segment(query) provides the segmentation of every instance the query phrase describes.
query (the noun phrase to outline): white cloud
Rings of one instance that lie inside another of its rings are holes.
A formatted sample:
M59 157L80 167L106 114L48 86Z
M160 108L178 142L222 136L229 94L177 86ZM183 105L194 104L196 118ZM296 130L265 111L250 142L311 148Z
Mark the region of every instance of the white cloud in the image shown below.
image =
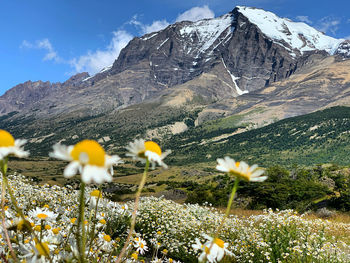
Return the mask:
M150 25L143 25L143 33L146 34L153 32L159 31L167 27L170 24L164 19L162 20L152 21L154 22Z
M76 72L80 72L87 71L90 75L98 72L102 69L107 66L112 65L115 60L119 55L120 51L126 46L133 37L132 35L125 31L121 30L113 32L113 37L109 44L106 48L102 50L90 51L85 55L80 56L79 58L75 58L70 61L70 65L74 68Z
M205 5L201 7L194 7L186 11L181 14L180 13L176 19L176 22L185 21L197 21L203 19L210 18L214 18L215 15L213 11L206 5Z
M340 19L328 16L323 18L319 21L319 25L316 27L321 31L327 33L331 32L334 36L335 35L337 30L338 30L338 26L340 23Z
M309 18L308 16L298 16L295 18L299 21L304 22L308 24L312 24L312 22Z
M139 21L137 15L134 15L132 19L128 22L125 24L130 24L135 26L135 27L139 28L140 34L142 35L150 33L157 31L159 31L167 27L170 23L164 19L162 20L156 20L151 23L153 24L145 24Z
M176 22L185 21L197 21L203 19L210 18L214 18L215 15L213 11L206 5L205 5L201 7L196 6L178 15L175 21ZM159 31L165 28L171 24L166 20L165 19L161 20L156 20L154 21L150 24L145 24L139 21L137 15L136 15L126 24L130 24L135 26L139 28L140 30L140 34L142 35L147 34L153 32Z
M35 41L35 43L32 43L24 39L20 47L20 48L35 49L39 49L46 50L46 53L43 59L44 61L48 61L52 60L56 62L62 62L62 60L54 49L50 41L46 38L44 39Z

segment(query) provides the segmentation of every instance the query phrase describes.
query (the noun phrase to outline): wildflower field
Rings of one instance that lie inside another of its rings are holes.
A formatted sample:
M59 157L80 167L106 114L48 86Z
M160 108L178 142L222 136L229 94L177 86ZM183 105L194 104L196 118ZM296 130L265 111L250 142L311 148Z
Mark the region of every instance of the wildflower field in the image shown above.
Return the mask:
M112 166L123 162L119 156L108 156L97 142L88 140L82 141L73 146L54 145L51 156L68 162L63 175L69 178L77 175L81 181L79 191L70 186L63 187L37 184L30 179L18 174L7 174L7 164L12 155L23 157L29 155L23 148L25 140L16 140L8 132L0 130L1 201L0 262L199 262L350 262L350 224L317 219L311 219L292 210L265 210L263 214L244 217L230 214L238 186L241 180L257 184L267 179L264 170L255 165L250 166L243 162L236 162L228 156L218 160L216 170L226 173L234 182L225 213L223 213L209 205L203 206L195 204L180 204L162 198L150 197L140 197L149 169L157 165L167 168L164 159L171 151L163 152L155 142L140 140L136 140L127 146L128 156L146 165L134 201L123 203L114 202L107 198L101 189L101 184L112 180ZM89 183L94 183L94 188Z

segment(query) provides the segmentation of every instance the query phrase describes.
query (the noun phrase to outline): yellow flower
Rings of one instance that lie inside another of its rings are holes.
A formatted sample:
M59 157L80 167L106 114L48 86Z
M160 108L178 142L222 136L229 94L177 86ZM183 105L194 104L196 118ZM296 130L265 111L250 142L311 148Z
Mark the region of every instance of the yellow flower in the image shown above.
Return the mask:
M53 146L54 151L49 155L52 157L68 161L70 162L64 171L64 176L69 178L75 176L79 171L81 175L82 182L89 183L93 182L98 183L108 182L112 181L113 170L112 166L118 164L122 162L119 156L116 155L112 156L107 155L104 150L99 143L93 140L84 140L80 142L73 146L66 146L58 144Z
M265 170L260 168L256 165L250 166L246 163L242 161L240 162L236 162L231 158L227 156L222 159L221 158L217 159L218 164L216 167L217 170L228 173L230 175L235 176L246 181L261 182L267 179L267 176L263 176Z
M108 235L104 235L103 238L105 241L110 242L111 241L111 237Z
M101 191L97 190L93 190L90 194L90 196L98 198L101 198L102 196L102 195Z
M70 222L73 224L76 222L77 218L74 218L70 219Z
M138 258L138 255L135 253L134 253L130 256L135 260L139 259Z
M13 136L8 132L4 130L0 129L0 160L4 159L7 156L12 154L18 157L25 157L29 155L29 152L25 151L22 147L26 142L26 140L15 140Z

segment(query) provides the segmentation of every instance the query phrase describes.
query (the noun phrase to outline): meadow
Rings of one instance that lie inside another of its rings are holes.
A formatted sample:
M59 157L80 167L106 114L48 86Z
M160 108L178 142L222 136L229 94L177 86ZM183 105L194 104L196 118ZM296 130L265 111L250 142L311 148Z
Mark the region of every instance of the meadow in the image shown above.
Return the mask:
M299 213L295 210L266 209L261 212L244 214L231 209L240 196L239 185L246 189L249 184L263 187L248 190L263 191L264 185L273 183L275 169L268 172L254 164L250 166L243 161L237 162L229 157L219 158L215 170L220 174L227 186L223 196L227 196L226 208L219 209L205 202L201 205L188 203L182 204L160 197L141 196L150 169L156 166L168 168L164 160L171 151L162 151L158 144L152 141L136 140L127 144L128 156L144 165L144 171L139 176L139 185L134 194L136 200L125 202L115 202L103 190L102 184L112 182L112 167L119 165L122 161L120 157L107 155L97 141L85 140L71 146L55 145L50 156L68 162L62 174L67 178L78 178L78 189L68 184L64 186L40 183L29 176L24 176L11 170L8 174L8 159L13 156L24 157L29 155L23 148L25 140L16 140L6 131L0 130L1 204L2 225L0 239L0 259L4 262L175 262L350 262L350 221L319 219L307 213ZM291 182L284 178L286 186Z

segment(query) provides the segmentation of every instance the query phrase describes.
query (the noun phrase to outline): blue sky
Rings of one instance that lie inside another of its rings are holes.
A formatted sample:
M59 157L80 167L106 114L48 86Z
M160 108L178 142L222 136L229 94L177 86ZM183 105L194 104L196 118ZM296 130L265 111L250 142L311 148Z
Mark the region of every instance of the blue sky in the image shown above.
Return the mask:
M222 15L232 10L236 5L255 6L273 12L282 17L287 17L296 21L303 21L335 38L350 38L350 1L346 0L241 0L237 1L229 0L188 0L184 1L176 0L129 0L125 1L111 0L32 0L28 1L20 0L0 1L0 29L1 34L0 47L0 70L1 74L0 83L0 95L12 87L28 80L34 81L39 80L55 82L64 81L77 72L87 71L92 74L113 63L119 52L133 36L140 36L146 33L159 30L171 23L182 20L191 20Z

